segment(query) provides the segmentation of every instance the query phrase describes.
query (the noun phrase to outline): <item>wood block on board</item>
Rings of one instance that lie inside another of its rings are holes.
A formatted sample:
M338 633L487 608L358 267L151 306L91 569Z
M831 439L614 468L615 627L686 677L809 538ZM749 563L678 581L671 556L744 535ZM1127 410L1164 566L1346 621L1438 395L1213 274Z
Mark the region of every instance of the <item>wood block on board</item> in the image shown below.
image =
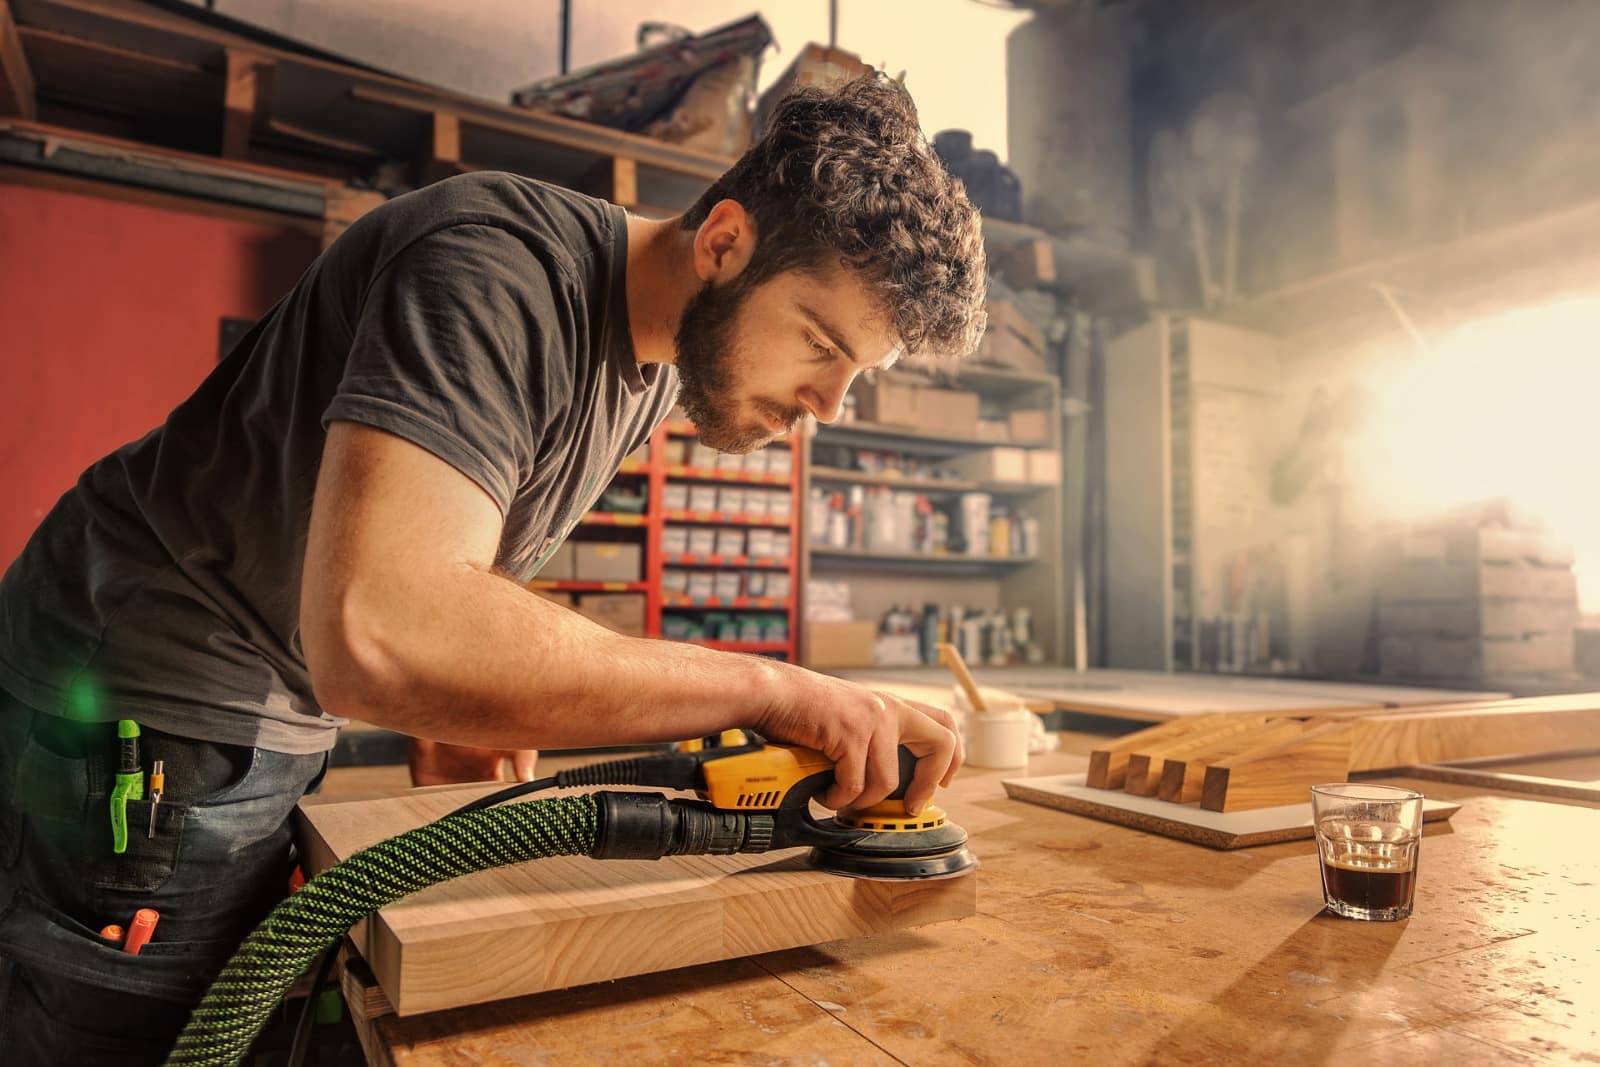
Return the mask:
M1347 779L1351 755L1351 722L1339 722L1315 726L1288 740L1255 748L1207 766L1201 794L1200 807L1209 811L1230 812L1295 803L1315 784Z
M976 910L976 879L970 875L946 880L887 882L846 878L808 868L802 849L765 854L666 858L656 862L559 857L485 871L423 889L355 925L349 935L399 1015L408 1015L841 939L973 915ZM489 784L419 791L380 800L302 804L299 814L309 873L315 873L363 848L447 814L467 801L500 787Z
M1155 795L1163 800L1186 803L1200 800L1206 769L1210 764L1229 759L1255 748L1274 745L1300 735L1306 730L1306 724L1301 720L1285 718L1250 727L1213 741L1203 749L1193 753L1169 752L1163 763Z
M1230 736L1265 725L1266 715L1235 715L1231 716L1210 716L1195 722L1195 728L1181 737L1156 742L1129 755L1124 786L1126 792L1144 796L1155 796L1165 762L1169 756L1181 757L1208 751Z

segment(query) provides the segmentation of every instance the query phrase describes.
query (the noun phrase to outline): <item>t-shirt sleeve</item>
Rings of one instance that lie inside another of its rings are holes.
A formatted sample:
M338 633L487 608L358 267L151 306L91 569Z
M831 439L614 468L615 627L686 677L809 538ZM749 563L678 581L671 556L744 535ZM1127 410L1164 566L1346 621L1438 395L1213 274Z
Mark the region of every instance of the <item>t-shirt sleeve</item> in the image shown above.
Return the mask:
M571 395L570 369L560 357L560 327L553 294L556 287L545 266L516 236L494 226L457 224L416 240L392 259L371 283L360 308L341 384L323 415L323 425L338 420L356 421L391 432L431 452L473 480L489 494L504 515L529 469L554 407Z

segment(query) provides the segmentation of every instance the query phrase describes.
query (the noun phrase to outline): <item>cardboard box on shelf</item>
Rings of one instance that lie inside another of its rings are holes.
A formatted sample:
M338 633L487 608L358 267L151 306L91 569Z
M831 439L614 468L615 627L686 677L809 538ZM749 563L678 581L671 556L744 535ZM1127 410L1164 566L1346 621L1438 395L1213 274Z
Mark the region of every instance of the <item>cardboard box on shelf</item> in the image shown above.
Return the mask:
M681 554L689 551L689 528L681 526L665 526L662 533L662 551L671 554Z
M574 576L574 555L572 542L563 542L554 551L535 575L539 579L558 580L571 580Z
M953 458L945 465L961 478L982 481L1025 482L1029 481L1028 450L1009 447L996 447Z
M696 571L690 573L687 588L687 595L694 597L710 597L715 593L714 574L710 571Z
M874 69L854 53L816 43L808 43L801 49L793 62L761 96L757 108L754 126L755 131L764 130L768 119L779 100L794 88L813 85L827 87L839 84L870 73Z
M980 403L978 394L958 390L924 389L918 399L920 412L919 427L948 436L962 436L974 434L979 422Z
M1048 443L1050 434L1050 413L1041 409L1024 409L1011 411L1008 417L1009 436L1011 440L1017 443Z
M1012 332L990 330L985 333L972 357L976 362L993 365L1028 374L1042 375L1048 370L1043 358Z
M714 582L714 596L729 600L739 597L742 593L742 583L743 575L736 571L716 571Z
M979 419L979 396L974 392L929 388L894 379L880 379L873 382L859 382L854 389L858 416L864 421L923 430L949 435L971 434L976 432Z
M715 544L716 530L709 527L699 527L690 529L687 552L697 555L709 555L715 553Z
M709 512L718 510L718 490L716 486L702 485L691 486L689 493L689 509L695 511L702 511Z
M873 622L852 621L848 622L807 622L806 627L806 663L813 668L849 668L874 666L873 653L877 627Z
M631 593L615 593L611 594L584 594L578 599L577 610L584 616L621 634L632 636L644 636L646 631L646 599L643 594Z
M688 593L691 571L673 568L663 570L662 587L663 593L684 595Z
M858 417L863 421L889 425L916 426L919 415L917 398L920 388L902 381L879 379L874 381L858 381L853 389Z
M716 533L715 550L716 554L724 556L733 556L745 554L745 534L743 530L729 529L718 529Z
M1017 305L1007 300L989 300L985 306L988 318L986 332L1005 332L1014 336L1037 355L1042 356L1048 347L1044 332L1024 315Z
M1037 485L1050 485L1060 483L1062 475L1059 451L1045 449L1032 449L1027 451L1027 482Z
M748 511L747 496L747 491L741 487L723 486L717 489L717 502L715 510L728 514L740 514Z
M669 482L663 488L663 508L670 510L687 510L690 502L689 485L682 483L675 483Z
M642 574L642 548L639 544L604 542L579 542L574 545L574 579L586 581L639 581Z

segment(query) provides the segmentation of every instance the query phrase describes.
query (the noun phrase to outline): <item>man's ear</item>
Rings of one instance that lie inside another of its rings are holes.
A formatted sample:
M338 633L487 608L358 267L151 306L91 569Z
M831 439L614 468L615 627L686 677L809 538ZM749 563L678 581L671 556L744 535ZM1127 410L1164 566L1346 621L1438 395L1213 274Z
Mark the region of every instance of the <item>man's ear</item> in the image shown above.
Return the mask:
M695 271L702 283L721 284L730 281L746 268L754 252L756 237L753 217L736 201L726 198L714 205L696 232L693 249Z

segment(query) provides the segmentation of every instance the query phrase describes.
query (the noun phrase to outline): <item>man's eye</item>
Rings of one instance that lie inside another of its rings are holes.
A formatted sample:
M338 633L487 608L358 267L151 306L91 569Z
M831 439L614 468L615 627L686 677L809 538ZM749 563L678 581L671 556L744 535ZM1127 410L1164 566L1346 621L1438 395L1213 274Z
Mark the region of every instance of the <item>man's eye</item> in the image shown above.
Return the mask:
M807 342L812 349L821 356L825 358L832 358L835 354L834 350L829 346L819 341L815 338L807 335Z

